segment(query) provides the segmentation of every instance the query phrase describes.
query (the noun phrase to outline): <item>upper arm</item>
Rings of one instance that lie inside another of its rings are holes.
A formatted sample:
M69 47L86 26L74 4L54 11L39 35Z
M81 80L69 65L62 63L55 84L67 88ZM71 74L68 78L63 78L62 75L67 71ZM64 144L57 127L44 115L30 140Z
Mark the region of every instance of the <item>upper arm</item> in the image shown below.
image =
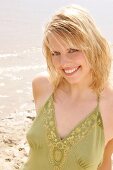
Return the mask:
M38 110L38 109L43 102L45 96L49 93L50 89L50 85L49 76L47 74L43 73L41 74L40 74L35 78L33 79L32 84L32 90L35 106L37 112Z
M111 156L113 152L113 139L111 140L107 143L107 144L105 148L103 160L103 162L100 168L98 169L101 170L112 170L112 167Z

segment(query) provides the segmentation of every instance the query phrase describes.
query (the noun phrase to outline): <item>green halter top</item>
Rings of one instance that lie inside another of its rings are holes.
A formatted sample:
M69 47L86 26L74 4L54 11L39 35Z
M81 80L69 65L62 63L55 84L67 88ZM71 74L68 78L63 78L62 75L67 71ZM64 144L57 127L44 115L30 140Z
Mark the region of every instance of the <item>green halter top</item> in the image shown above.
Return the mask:
M46 102L40 109L38 114L35 119L30 129L27 134L27 138L30 148L28 161L27 161L22 169L23 170L97 170L102 161L103 157L104 149L104 132L102 119L101 115L99 111L99 100L95 109L76 126L65 138L61 139L58 134L55 122L55 110L54 106L53 95L51 95Z

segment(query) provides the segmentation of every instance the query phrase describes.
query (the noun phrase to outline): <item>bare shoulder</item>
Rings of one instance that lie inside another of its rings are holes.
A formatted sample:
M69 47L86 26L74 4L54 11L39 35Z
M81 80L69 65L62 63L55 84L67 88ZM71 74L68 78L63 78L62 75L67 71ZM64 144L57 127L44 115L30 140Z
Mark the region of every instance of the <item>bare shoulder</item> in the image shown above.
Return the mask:
M108 121L112 121L112 126L113 124L113 87L110 85L108 85L105 90L102 96L103 100L103 109L105 110L106 114L110 120Z
M111 107L111 109L113 109L113 86L109 85L111 86L108 86L106 95L106 99L107 103L109 103ZM113 111L113 110L112 110L112 111Z
M99 170L109 170L113 169L111 167L111 156L113 152L113 87L110 85L108 85L103 92L102 97L101 108L102 112L100 113L104 113L101 115L103 115L104 131L105 136L106 140L106 144L104 153L103 162Z
M43 106L43 104L46 100L51 94L53 90L53 88L52 84L50 80L49 74L47 72L43 72L39 74L33 79L32 84L32 88L34 100L36 109L37 112L38 110L38 109L42 104Z
M39 74L33 79L32 83L32 87L34 91L35 89L35 96L37 96L37 97L41 95L42 95L43 91L47 90L45 91L47 91L49 86L50 86L49 74L47 72L43 72Z
M108 84L102 93L101 97L102 95L102 99L105 103L106 101L106 104L110 105L111 103L113 106L113 86L112 86Z
M107 86L103 91L100 97L99 109L101 113L103 119L104 127L105 135L106 139L106 143L113 138L113 88L111 86Z

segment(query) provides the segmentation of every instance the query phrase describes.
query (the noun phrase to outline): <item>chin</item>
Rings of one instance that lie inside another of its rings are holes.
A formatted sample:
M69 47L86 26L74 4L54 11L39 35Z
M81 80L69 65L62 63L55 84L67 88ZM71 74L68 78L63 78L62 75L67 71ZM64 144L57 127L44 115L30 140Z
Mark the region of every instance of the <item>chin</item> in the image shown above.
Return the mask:
M81 82L79 81L81 80L76 80L72 79L72 80L67 79L69 80L65 79L67 83L71 85L75 85Z

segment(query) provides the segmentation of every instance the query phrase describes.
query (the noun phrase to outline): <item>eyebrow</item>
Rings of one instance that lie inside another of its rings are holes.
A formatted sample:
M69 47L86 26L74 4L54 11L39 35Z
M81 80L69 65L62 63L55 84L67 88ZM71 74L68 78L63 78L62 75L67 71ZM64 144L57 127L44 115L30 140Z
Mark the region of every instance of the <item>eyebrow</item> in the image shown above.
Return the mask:
M79 49L77 48L68 48L67 51L75 49ZM58 53L60 51L52 51L51 49L51 52Z
M59 52L57 51L52 51L51 49L51 52Z

